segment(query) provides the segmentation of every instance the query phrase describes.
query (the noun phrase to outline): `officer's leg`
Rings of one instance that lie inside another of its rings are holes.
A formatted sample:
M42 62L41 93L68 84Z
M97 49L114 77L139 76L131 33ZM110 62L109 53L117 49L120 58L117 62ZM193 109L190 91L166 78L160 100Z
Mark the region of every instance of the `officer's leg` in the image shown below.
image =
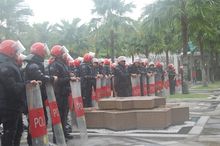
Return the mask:
M15 137L14 146L20 146L20 141L22 136L23 130L23 125L22 112L19 116L17 126L17 131Z
M29 130L30 126L29 117L28 118L28 128L26 129L28 129L27 142L29 146L32 146L32 140L30 132L30 128Z
M17 128L18 118L19 116L16 114L5 114L3 118L2 117L3 129L3 134L1 138L1 145L4 146L14 146L14 141L16 133Z
M88 87L87 92L88 90L87 95L87 105L88 107L92 107L92 85L91 83Z

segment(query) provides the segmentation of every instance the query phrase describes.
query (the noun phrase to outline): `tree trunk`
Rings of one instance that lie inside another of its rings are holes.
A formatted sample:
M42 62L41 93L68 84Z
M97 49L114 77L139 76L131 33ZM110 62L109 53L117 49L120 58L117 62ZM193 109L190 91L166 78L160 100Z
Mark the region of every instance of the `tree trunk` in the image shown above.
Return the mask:
M202 66L202 78L203 86L206 87L208 86L208 82L207 71L207 62L205 62L204 53L203 42L202 35L200 32L197 37L198 45L199 43L200 52L201 56L200 57L202 65L201 68Z
M133 52L131 56L132 58L132 62L134 62L134 56Z
M114 63L115 53L115 52L114 48L115 50L114 45L114 32L112 28L110 31L110 40L111 54L111 59L112 63Z
M149 57L149 53L148 49L145 49L145 53L144 53L147 59Z
M219 79L218 76L218 72L216 71L218 71L217 67L219 66L219 62L218 64L219 58L218 59L219 56L217 50L215 53L215 65L213 65L214 69L215 69L214 72L214 79Z
M214 77L215 70L214 63L215 65L214 58L215 60L214 56L215 58L214 53L213 49L215 48L211 45L211 44L210 42L211 51L210 54L210 79L213 84L215 80Z
M181 31L182 35L183 55L182 59L183 67L183 77L182 82L183 80L182 85L182 92L183 94L187 94L189 93L188 82L188 60L187 53L188 37L188 22L186 12L186 0L181 0L181 12L182 10L181 19L181 29L182 29Z
M191 54L190 57L190 64L189 62L190 70L190 80L191 78L190 82L193 83L193 72L195 71L194 58L193 54Z
M169 50L167 48L165 52L166 56L166 66L168 66L169 62Z

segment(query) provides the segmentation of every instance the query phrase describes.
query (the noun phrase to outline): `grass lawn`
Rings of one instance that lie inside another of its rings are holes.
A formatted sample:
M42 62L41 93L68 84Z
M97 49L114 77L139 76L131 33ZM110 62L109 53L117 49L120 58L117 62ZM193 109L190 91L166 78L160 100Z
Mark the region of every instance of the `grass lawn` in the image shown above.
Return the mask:
M171 95L167 98L172 98L170 99L175 98L181 99L182 97L182 99L187 98L188 99L189 98L193 98L191 99L196 98L206 98L210 95L206 94L200 94L191 93L187 94L179 94Z
M216 82L208 84L208 87L203 87L203 85L200 85L192 87L192 89L205 90L210 90L219 89L220 87L220 81Z

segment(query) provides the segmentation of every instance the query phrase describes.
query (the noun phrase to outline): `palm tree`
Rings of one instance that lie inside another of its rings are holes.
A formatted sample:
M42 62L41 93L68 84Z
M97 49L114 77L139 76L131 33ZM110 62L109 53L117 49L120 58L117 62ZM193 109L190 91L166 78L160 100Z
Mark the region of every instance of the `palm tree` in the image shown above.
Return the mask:
M17 38L22 27L22 26L27 25L27 18L32 15L32 12L26 4L25 6L24 0L1 0L0 3L0 37L3 38Z
M201 0L203 1L193 0L195 1L191 1L190 5L195 7L192 7L191 12L189 16L190 23L189 24L190 31L193 37L193 38L198 45L200 50L201 55L201 59L202 65L201 63L203 85L206 86L208 86L208 78L209 74L208 65L208 60L204 57L207 51L211 49L206 50L205 45L207 38L210 42L210 38L218 32L217 30L216 32L216 24L219 23L219 16L217 15L219 11L220 3L218 0ZM212 18L215 17L215 20Z
M78 18L76 18L72 20L72 22L67 21L65 20L61 20L61 24L56 24L55 26L57 30L60 34L60 43L65 44L66 47L70 49L71 52L73 52L73 51L78 55L84 52L83 50L87 49L89 47L88 40L87 41L88 37L89 30L87 25L85 24L81 25L79 24L81 20Z
M184 0L158 0L158 1L145 7L145 11L143 12L142 17L144 19L144 23L145 23L150 26L154 33L159 33L159 36L164 35L164 39L162 39L165 43L166 45L167 43L171 37L169 35L171 34L164 30L168 28L171 32L177 28L179 28L181 33L182 38L182 42L183 54L182 60L184 68L183 75L184 79L183 80L183 93L188 93L188 77L187 79L188 70L187 66L188 64L187 53L188 33L188 18L187 14L186 7L188 1Z
M111 48L111 57L113 63L114 61L115 53L116 41L115 36L116 38L116 33L118 29L119 25L128 25L130 24L132 20L130 18L122 16L127 12L131 12L132 10L135 6L131 3L126 4L123 0L93 0L95 7L92 11L93 14L96 14L101 17L99 19L95 19L97 20L102 24L99 24L103 26L106 28L109 40L110 40L109 44L109 48Z

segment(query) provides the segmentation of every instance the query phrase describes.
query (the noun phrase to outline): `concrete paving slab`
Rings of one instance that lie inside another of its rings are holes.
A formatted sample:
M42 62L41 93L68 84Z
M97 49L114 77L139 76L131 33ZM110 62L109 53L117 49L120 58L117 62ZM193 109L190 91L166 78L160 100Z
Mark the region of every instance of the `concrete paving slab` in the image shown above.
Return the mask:
M201 133L204 127L204 126L207 122L209 118L209 116L202 116L198 121L194 127L190 130L188 134L195 135L197 135Z

